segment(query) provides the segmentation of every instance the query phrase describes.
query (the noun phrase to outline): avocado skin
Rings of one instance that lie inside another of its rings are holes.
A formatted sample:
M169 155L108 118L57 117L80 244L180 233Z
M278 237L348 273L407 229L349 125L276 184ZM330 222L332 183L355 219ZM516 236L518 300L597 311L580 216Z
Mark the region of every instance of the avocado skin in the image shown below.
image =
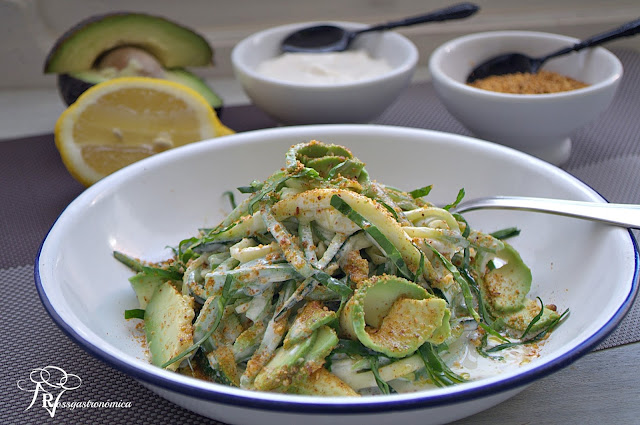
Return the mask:
M189 63L179 63L167 62L176 59L170 56L171 49L167 50L167 46L163 45L154 46L155 40L148 40L147 45L138 45L151 53L163 52L163 55L154 54L164 67L195 66L205 66L213 64L213 50L204 37L190 29L160 16L141 13L123 12L115 12L106 14L92 16L87 18L75 25L58 38L48 53L44 66L44 73L59 73L70 72L70 69L63 69L65 65L60 63L60 56L65 54L67 43L73 43L80 37L87 37L87 33L93 31L96 27L110 25L110 23L121 25L124 21L128 27L132 29L136 27L136 21L158 26L158 34L165 34L172 29L179 34L183 44L178 47L176 54L180 56L185 44L185 36L189 37L189 41L199 52L198 57L192 57ZM136 40L121 39L117 33L113 39L117 40L108 45L101 46L100 41L93 43L97 50L88 55L93 58L94 63L106 51L122 46L137 45ZM95 64L91 63L80 68L74 69L74 71L83 71L88 70ZM75 49L71 57L81 57ZM62 59L68 68L71 61Z
M77 74L58 74L57 81L58 90L65 103L69 106L75 102L82 93L95 85L109 79L101 76L96 72L89 71ZM175 76L166 80L168 80L180 83L190 87L202 94L219 116L221 115L223 108L222 100L204 81L188 71L180 69L166 72Z
M57 85L59 92L65 103L69 106L74 103L83 92L95 85L94 83L75 78L68 74L59 74L57 80Z
M206 83L205 81L196 75L182 68L165 69L165 79L185 85L200 93L215 110L219 115L222 109L223 102L219 95L212 90Z

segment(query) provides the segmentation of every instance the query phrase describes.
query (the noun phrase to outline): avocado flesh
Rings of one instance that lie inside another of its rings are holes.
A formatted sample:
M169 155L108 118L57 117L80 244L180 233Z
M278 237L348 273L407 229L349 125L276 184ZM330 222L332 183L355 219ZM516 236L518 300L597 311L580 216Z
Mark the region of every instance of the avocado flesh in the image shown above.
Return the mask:
M82 93L94 85L122 75L123 74L111 69L105 70L92 70L58 75L58 88L65 103L69 105L75 102ZM164 79L182 84L193 89L203 96L210 105L219 112L223 103L219 95L214 92L203 80L194 74L184 69L178 68L165 70L165 74Z
M44 73L70 73L90 70L104 53L121 46L133 46L141 48L155 56L164 68L170 68L190 66L205 66L213 63L213 50L203 37L189 29L161 17L136 13L115 13L88 18L66 32L55 44L50 51L44 66Z
M161 277L146 274L146 273L140 272L128 279L136 294L139 304L139 308L145 309L158 286L162 285L163 281Z
M280 386L286 381L290 381L292 376L296 375L301 367L304 363L304 357L314 344L317 337L317 333L313 333L311 337L304 340L297 344L293 345L287 349L283 347L278 348L272 358L258 374L254 382L255 389L262 391L270 391Z
M292 324L284 341L284 347L289 349L289 346L300 342L309 337L320 327L327 324L337 318L336 313L325 308L321 302L317 301L311 301L305 305Z
M488 300L493 312L498 316L517 312L524 308L527 301L527 295L530 290L532 280L532 276L531 272L515 249L509 245L505 243L504 248L498 253L497 258L507 262L503 266L489 271L484 277L482 285L482 289L485 296Z
M285 392L296 392L295 388L299 382L304 386L304 382L314 373L323 367L326 358L339 342L338 338L334 330L328 326L324 325L315 331L307 338L289 347L282 346L277 350L275 355L257 376L254 384L257 390L269 391L278 389Z
M422 287L401 277L389 275L383 275L366 280L357 289L342 311L340 317L341 328L347 338L360 341L364 346L394 358L404 357L412 353L425 342L440 343L450 336L449 312L445 300L432 296Z
M440 328L449 328L449 324L443 322L448 313L444 299L433 297L418 300L414 299L399 299L395 301L379 328L364 327L356 329L356 333L361 343L369 348L385 354L390 357L399 358L407 356L414 352L425 342L433 342L432 335Z
M541 308L539 303L535 300L531 299L527 299L522 309L514 313L508 314L502 317L505 322L509 327L517 330L524 331L532 320L539 314ZM539 319L530 329L530 335L537 332L550 325L551 323L559 318L559 313L545 305L545 307L542 315Z
M180 68L174 68L176 69L165 70L165 79L175 82L180 83L193 89L202 95L213 108L219 111L223 104L222 99L207 85L205 81L188 71Z
M193 344L193 332L192 321L195 315L193 304L193 298L179 293L171 283L165 282L156 288L146 307L144 317L147 343L150 351L152 364L161 366ZM179 365L178 361L166 367L170 370L176 370Z
M288 392L303 395L328 396L332 397L341 396L346 396L357 397L361 395L335 375L324 368L320 368L307 378L297 383L295 387L291 387Z

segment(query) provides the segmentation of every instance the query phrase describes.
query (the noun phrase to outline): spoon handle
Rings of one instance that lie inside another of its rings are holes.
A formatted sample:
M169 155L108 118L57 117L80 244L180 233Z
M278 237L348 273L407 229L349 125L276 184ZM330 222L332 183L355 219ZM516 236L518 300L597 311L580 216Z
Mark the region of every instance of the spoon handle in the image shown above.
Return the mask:
M640 229L640 205L588 202L554 199L499 196L495 197L480 198L461 203L455 209L456 213L481 209L507 209L549 213L566 216L591 220L629 228Z
M422 23L466 18L476 13L480 9L477 5L470 3L461 3L441 9L425 14L407 18L397 21L393 21L367 28L357 32L360 33L375 31L386 30L398 27L409 26Z
M640 32L640 19L637 19L612 30L596 35L581 41L571 46L546 56L542 59L543 61L573 51L578 51L590 47L596 46L609 41L619 38L632 36Z

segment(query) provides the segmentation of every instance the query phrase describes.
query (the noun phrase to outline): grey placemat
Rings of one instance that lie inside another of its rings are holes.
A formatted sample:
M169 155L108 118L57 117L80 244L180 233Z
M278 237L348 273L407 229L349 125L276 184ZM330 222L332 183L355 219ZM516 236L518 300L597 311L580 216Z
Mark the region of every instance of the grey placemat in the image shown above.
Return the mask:
M69 177L59 159L50 134L38 137L0 142L0 279L4 298L0 312L0 338L5 365L0 373L5 390L5 400L0 405L1 423L22 423L129 424L140 423L168 424L179 423L183 425L217 423L185 410L155 395L132 379L85 353L62 333L47 315L37 296L33 281L33 264L39 244L55 219L68 203L82 191L82 187ZM630 51L616 51L626 70L618 93L611 108L596 120L573 134L574 149L570 159L564 168L592 186L612 202L640 203L640 119L640 54ZM70 396L74 401L113 402L131 403L130 407L114 408L85 407L74 410L59 410L53 419L39 406L28 409L32 394L18 388L17 381L28 378L32 369L54 365L81 377L83 386ZM431 84L412 85L375 123L432 129L470 135L444 108L436 99ZM238 131L268 127L276 125L257 109L247 106L227 109L222 115L223 121ZM619 327L598 349L640 341L640 309L637 302Z

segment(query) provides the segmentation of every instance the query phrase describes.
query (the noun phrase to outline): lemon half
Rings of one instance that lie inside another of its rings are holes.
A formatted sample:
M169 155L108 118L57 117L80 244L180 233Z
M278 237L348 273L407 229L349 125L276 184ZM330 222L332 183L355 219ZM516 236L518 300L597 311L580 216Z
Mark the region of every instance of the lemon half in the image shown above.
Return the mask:
M64 164L72 176L86 186L90 185L119 169L134 162L171 148L211 138L232 134L233 130L223 125L204 97L191 88L170 81L144 77L126 77L113 79L96 85L84 92L57 120L55 128L55 142Z

